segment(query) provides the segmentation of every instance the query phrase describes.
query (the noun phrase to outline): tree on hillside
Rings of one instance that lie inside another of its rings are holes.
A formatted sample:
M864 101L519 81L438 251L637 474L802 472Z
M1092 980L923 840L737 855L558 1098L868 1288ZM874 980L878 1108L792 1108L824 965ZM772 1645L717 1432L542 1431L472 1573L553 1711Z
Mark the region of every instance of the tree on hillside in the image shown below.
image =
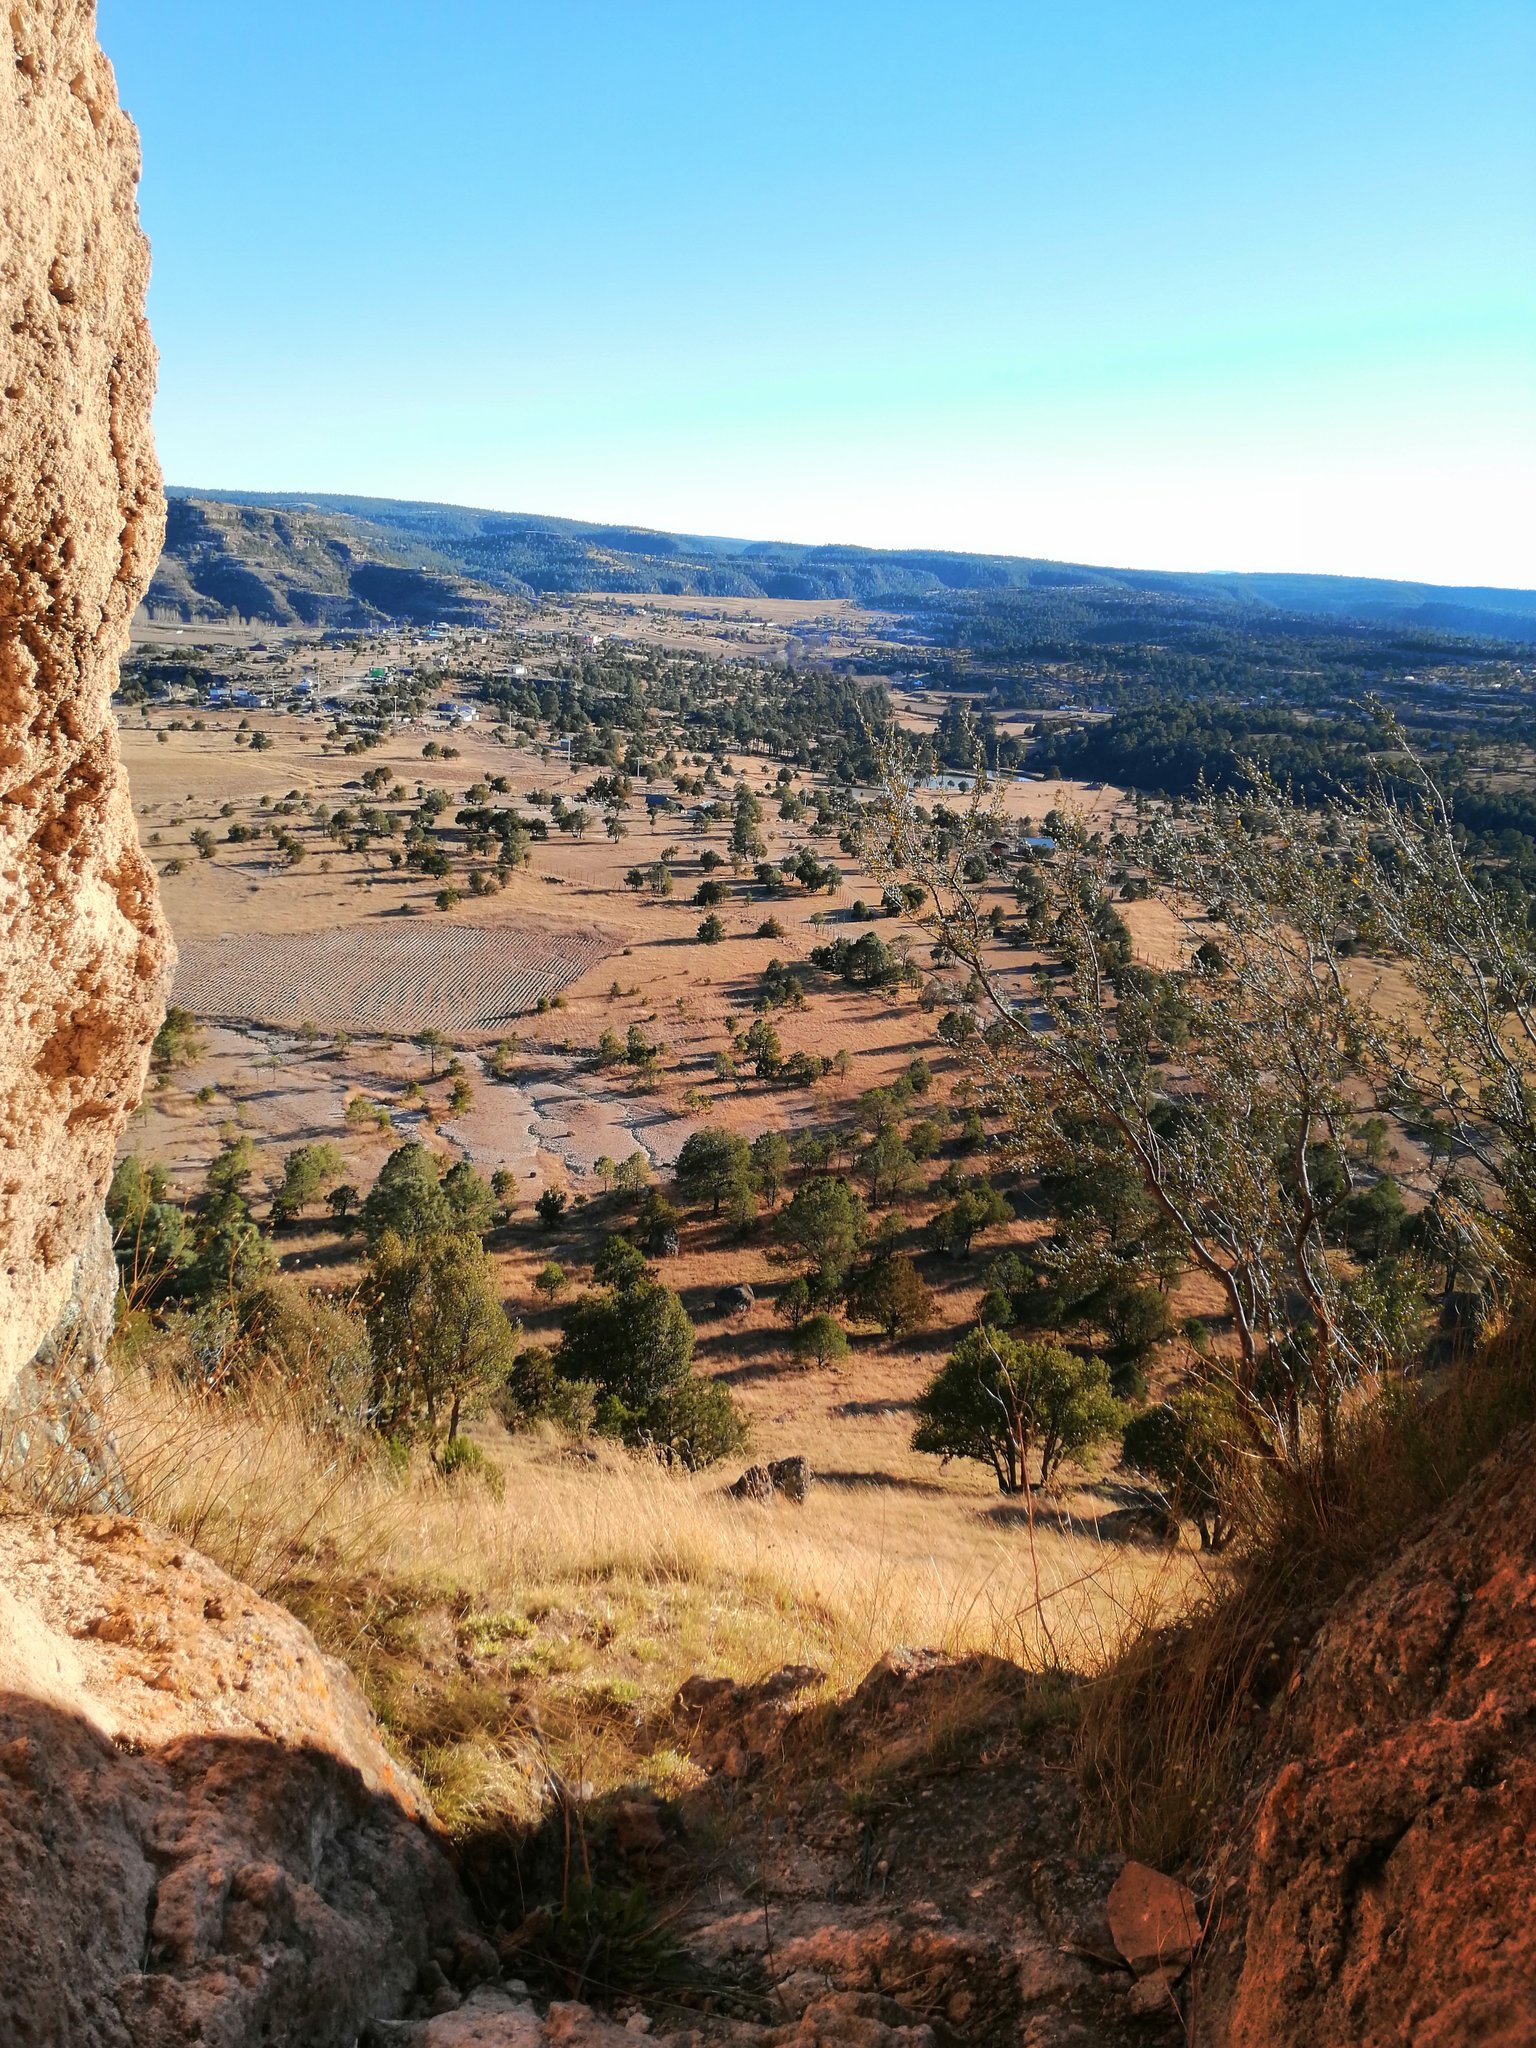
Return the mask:
M738 1134L707 1126L690 1134L681 1148L674 1171L676 1189L683 1200L694 1203L709 1203L712 1214L718 1215L722 1205L738 1188L750 1185L751 1155L747 1141Z
M202 1055L204 1041L196 1017L188 1009L171 1004L155 1037L151 1052L151 1066L155 1072L168 1075L180 1066L193 1063Z
M886 1128L873 1137L859 1154L858 1169L865 1178L871 1203L893 1202L921 1184L921 1176L916 1162L898 1130Z
M388 1436L408 1439L419 1434L453 1442L462 1420L505 1379L516 1354L516 1339L496 1294L490 1262L479 1243L459 1233L439 1230L407 1240L386 1229L372 1248L365 1311L374 1364L371 1409L377 1427Z
M740 862L760 859L766 856L767 848L761 828L762 811L759 802L743 783L738 788L733 804L733 821L730 845L733 856Z
M453 1229L478 1238L490 1230L495 1214L496 1202L492 1188L469 1161L462 1160L455 1163L442 1178L441 1187Z
M776 1206L789 1171L790 1153L788 1141L780 1131L763 1131L752 1141L750 1149L750 1168L753 1187L768 1201L771 1208Z
M322 1141L300 1147L285 1156L283 1181L272 1200L273 1221L286 1222L301 1214L303 1210L319 1200L329 1186L339 1179L346 1166L339 1148L332 1142Z
M139 1307L175 1291L177 1277L189 1254L186 1221L182 1208L172 1198L164 1169L131 1155L117 1162L106 1199L106 1210L113 1232L122 1285L129 1302Z
M1234 1419L1220 1394L1209 1389L1185 1391L1141 1411L1124 1426L1122 1458L1128 1468L1154 1479L1174 1513L1195 1521L1203 1550L1216 1552L1226 1547L1233 1533L1233 1507L1238 1466L1233 1456Z
M1349 1388L1374 1379L1394 1337L1373 1312L1390 1297L1336 1250L1338 1208L1354 1190L1355 1171L1341 1138L1353 1125L1362 1089L1386 1087L1392 1066L1388 1033L1347 966L1383 889L1381 863L1366 824L1301 812L1256 771L1241 798L1204 794L1173 812L1149 812L1134 837L1106 837L1067 817L1056 820L1054 857L1041 876L1049 897L1049 964L1039 972L1029 1003L1021 1006L992 970L988 908L968 865L1009 829L980 797L941 845L901 771L891 777L877 862L915 874L931 892L930 928L970 979L963 1015L973 1019L968 1043L986 1089L1029 1165L1046 1177L1083 1170L1085 1141L1096 1166L1131 1175L1184 1259L1222 1289L1236 1351L1213 1356L1207 1370L1224 1378L1247 1450L1265 1462L1298 1463L1313 1447L1330 1470L1339 1408ZM1149 877L1181 938L1183 963L1154 968L1135 961L1112 903L1128 868ZM1403 945L1416 943L1408 912L1397 923ZM1222 964L1194 956L1212 938Z
M969 1259L975 1236L1012 1220L1013 1211L1004 1197L983 1180L964 1188L950 1205L935 1214L928 1227L932 1244L957 1259Z
M678 1295L642 1272L619 1287L588 1295L571 1307L555 1359L555 1369L565 1381L591 1384L596 1391L596 1426L637 1448L648 1448L664 1461L696 1469L730 1453L745 1439L745 1425L726 1387L692 1372L694 1329Z
M968 1333L918 1399L912 1448L948 1459L958 1457L990 1464L1003 1494L1012 1495L1028 1490L1028 1458L1038 1453L1040 1484L1045 1484L1064 1460L1080 1456L1113 1432L1122 1416L1102 1361L1077 1355L1056 1344L1035 1340L1019 1340L984 1326Z
M818 1286L825 1294L838 1292L867 1235L868 1222L863 1203L843 1178L816 1174L804 1181L776 1219L775 1228L781 1243L818 1272Z
M876 1323L890 1341L920 1331L931 1323L935 1309L935 1298L909 1255L898 1251L877 1258L855 1283L849 1294L849 1307L858 1320Z
M566 1317L556 1364L567 1379L590 1381L630 1411L642 1411L667 1387L684 1378L691 1368L695 1340L693 1326L677 1294L657 1282L645 1278L624 1288L591 1293L574 1303Z
M358 1214L370 1252L388 1232L407 1242L448 1230L451 1220L449 1206L440 1181L436 1156L414 1139L389 1154Z
M790 1345L798 1359L813 1361L822 1367L840 1363L849 1355L849 1344L846 1332L832 1315L817 1311L795 1324Z
M436 1080L436 1062L439 1054L448 1049L448 1041L443 1032L435 1027L428 1027L417 1035L415 1043L429 1054L429 1078Z

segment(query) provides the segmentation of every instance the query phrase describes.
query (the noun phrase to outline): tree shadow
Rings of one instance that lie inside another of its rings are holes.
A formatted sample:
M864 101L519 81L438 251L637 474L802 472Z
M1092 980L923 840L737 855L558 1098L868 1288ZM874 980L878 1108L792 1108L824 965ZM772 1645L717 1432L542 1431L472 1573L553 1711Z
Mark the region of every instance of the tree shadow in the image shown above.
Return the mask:
M887 1472L882 1470L866 1471L843 1469L824 1470L818 1467L815 1471L815 1480L818 1485L838 1487L846 1491L890 1490L922 1497L946 1497L951 1491L940 1482Z

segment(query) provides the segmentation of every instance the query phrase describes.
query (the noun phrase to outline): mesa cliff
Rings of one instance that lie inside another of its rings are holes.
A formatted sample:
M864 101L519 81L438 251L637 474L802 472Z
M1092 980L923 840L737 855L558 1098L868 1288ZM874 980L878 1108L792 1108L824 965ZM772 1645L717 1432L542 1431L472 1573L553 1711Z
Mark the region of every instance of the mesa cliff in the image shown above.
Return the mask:
M0 1403L39 1348L77 1326L88 1350L100 1335L116 1284L109 1243L98 1221L118 1132L138 1096L174 960L152 873L139 848L109 702L133 611L149 582L164 534L164 505L149 423L156 361L143 310L150 255L137 218L138 141L94 37L94 7L81 0L30 0L7 11L8 61L0 88L0 297L0 950Z

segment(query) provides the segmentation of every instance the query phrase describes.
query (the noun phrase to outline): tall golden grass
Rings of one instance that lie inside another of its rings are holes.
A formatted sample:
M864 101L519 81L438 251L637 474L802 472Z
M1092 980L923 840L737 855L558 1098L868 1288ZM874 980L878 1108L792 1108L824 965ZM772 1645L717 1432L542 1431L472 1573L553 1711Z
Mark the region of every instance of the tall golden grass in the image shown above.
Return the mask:
M648 1747L648 1729L686 1676L704 1670L750 1681L791 1663L816 1667L828 1692L849 1690L883 1654L899 1646L990 1652L1036 1668L1101 1671L1148 1619L1185 1602L1198 1567L1188 1551L1124 1546L1036 1520L996 1524L969 1502L878 1487L816 1486L802 1508L734 1502L719 1474L680 1475L606 1444L574 1446L548 1433L484 1439L502 1484L442 1479L422 1460L402 1477L381 1456L327 1437L278 1381L258 1381L236 1398L198 1394L170 1375L125 1372L117 1393L117 1439L139 1508L266 1594L290 1603L357 1672L401 1746L460 1821L480 1814L499 1777L526 1781L529 1728L588 1782L677 1769L679 1759Z

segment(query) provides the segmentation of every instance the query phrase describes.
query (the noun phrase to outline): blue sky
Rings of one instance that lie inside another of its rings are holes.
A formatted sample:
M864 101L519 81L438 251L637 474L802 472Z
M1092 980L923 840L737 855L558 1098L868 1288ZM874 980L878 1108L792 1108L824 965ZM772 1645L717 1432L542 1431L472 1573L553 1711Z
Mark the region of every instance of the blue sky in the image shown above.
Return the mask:
M1010 0L542 0L100 0L100 35L145 142L142 212L155 249L150 314L162 356L157 426L166 474L178 483L408 496L756 537L966 547L1146 566L1315 570L1536 585L1536 11L1527 0L1293 0L1288 6L1187 0Z

